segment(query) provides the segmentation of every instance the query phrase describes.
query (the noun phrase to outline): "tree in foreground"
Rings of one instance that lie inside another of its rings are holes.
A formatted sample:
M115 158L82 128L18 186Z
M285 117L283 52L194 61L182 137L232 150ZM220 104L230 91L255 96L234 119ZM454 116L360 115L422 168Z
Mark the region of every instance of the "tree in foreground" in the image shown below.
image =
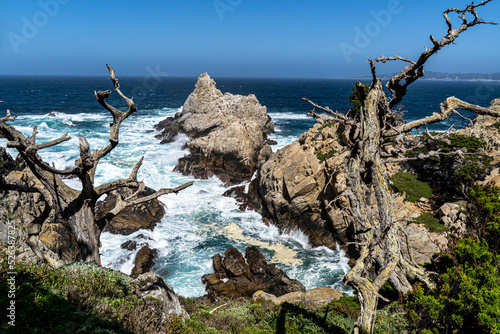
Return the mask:
M396 218L394 197L391 189L386 164L403 161L409 149L405 143L405 138L413 129L441 121L462 109L481 115L500 116L500 110L492 108L485 108L462 101L454 97L448 97L440 106L440 111L429 116L407 123L398 122L398 112L394 109L406 94L408 86L424 75L424 66L428 59L448 44L454 43L458 36L469 28L481 24L497 24L492 22L487 22L479 17L476 9L492 0L487 0L477 4L472 3L464 9L451 8L442 12L448 28L447 34L439 40L431 35L432 48L426 50L414 61L397 55L389 57L383 56L369 61L373 79L368 88L359 81L356 85L357 98L360 102L359 113L340 114L306 99L315 107L328 113L328 115L321 115L311 112L312 116L324 122L338 122L342 124L348 137L350 153L343 167L335 170L346 170L347 190L338 197L346 196L350 203L350 209L344 211L351 222L354 232L354 239L351 244L355 245L359 256L355 264L345 276L343 281L356 289L361 306L354 333L372 333L376 317L376 311L381 287L388 281L399 292L405 294L412 290L411 282L420 281L429 288L435 288L435 278L433 273L416 264L410 256L405 256L401 247L400 238L405 222ZM385 87L376 72L377 62L402 61L407 64L402 71L386 82ZM463 152L445 152L432 151L418 157L422 159L440 155L467 154ZM460 27L454 28L449 14L457 14L461 22ZM386 94L386 88L390 94Z
M176 193L190 186L194 182L189 182L173 189L161 189L145 197L140 196L146 185L137 179L137 174L142 163L143 156L134 166L128 178L117 180L97 186L94 183L95 172L99 162L113 150L119 143L119 129L122 122L132 114L136 114L137 108L132 98L128 98L121 92L118 80L115 76L115 70L107 65L115 92L128 104L128 110L123 112L110 105L106 101L111 91L99 91L95 93L97 100L113 117L113 121L110 125L109 145L99 150L91 151L89 143L83 136L79 138L79 157L72 169L60 170L50 165L39 156L38 151L47 148L55 146L71 139L66 133L57 139L44 143L36 143L37 128L34 128L31 136L26 137L8 123L14 121L16 117L7 110L7 115L0 119L0 133L8 140L7 147L16 149L35 178L39 181L38 186L31 187L15 184L2 184L2 188L24 192L30 192L42 194L48 206L49 213L45 218L42 224L58 224L63 226L71 237L70 241L74 246L74 251L69 255L66 249L60 249L55 252L57 256L43 251L38 240L28 240L29 245L38 257L47 262L54 267L58 267L61 263L61 259L68 260L100 261L99 248L99 239L101 231L108 222L126 207L146 202L165 194ZM134 190L132 195L126 198L120 198L114 207L101 218L97 220L95 216L95 205L99 198L115 190L126 188ZM63 182L61 177L77 177L81 184L81 190L73 189Z

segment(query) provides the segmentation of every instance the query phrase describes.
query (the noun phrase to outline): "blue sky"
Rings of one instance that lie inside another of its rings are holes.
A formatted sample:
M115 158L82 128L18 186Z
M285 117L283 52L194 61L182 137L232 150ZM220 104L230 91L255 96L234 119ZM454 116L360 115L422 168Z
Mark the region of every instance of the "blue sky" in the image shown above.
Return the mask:
M439 38L446 33L446 25L441 12L448 7L464 7L469 1L455 0L416 0L350 1L318 0L303 1L293 0L160 0L140 1L116 0L62 0L18 1L0 0L1 7L0 34L0 74L73 75L105 75L104 63L108 63L124 74L142 76L152 71L160 75L181 76L196 76L203 72L220 77L348 78L370 75L366 59L397 54L414 59L430 44L429 34ZM426 67L426 71L457 72L500 72L500 26L482 25L469 29L457 40L458 44L449 46L431 59ZM500 22L500 0L495 0L477 10L485 20ZM379 65L379 72L393 72L400 69L403 63Z

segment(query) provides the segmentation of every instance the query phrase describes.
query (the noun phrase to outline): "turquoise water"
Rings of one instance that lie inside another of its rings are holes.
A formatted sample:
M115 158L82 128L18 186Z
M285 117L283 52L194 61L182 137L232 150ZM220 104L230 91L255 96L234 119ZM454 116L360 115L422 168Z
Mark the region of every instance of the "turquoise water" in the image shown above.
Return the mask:
M312 248L299 230L284 235L275 227L265 225L258 214L252 211L240 212L234 199L221 196L227 190L217 178L197 180L193 186L175 195L163 195L160 199L166 206L166 215L153 231L141 230L129 236L122 236L103 233L101 237L102 264L127 273L131 271L136 251L122 250L120 245L129 239L146 240L137 236L141 234L151 239L146 242L160 252L154 270L162 275L180 295L191 297L205 294L201 278L204 274L212 272L211 257L233 246L243 252L247 246L257 244L268 260L277 261L279 267L309 288L329 286L350 292L342 283L342 278L349 268L343 252L322 247ZM111 116L98 104L93 95L94 90L112 88L107 78L2 78L0 80L0 100L7 101L0 105L0 110L10 109L19 116L13 125L26 135L31 134L33 126L38 125L37 142L49 141L68 131L72 139L57 146L40 152L46 161L54 162L57 168L71 167L78 156L78 136L85 136L93 149L101 148L107 144ZM182 148L188 138L180 135L172 144L160 145L154 137L153 126L166 117L176 113L194 87L195 79L174 79L164 78L162 83L151 89L135 89L138 94L134 99L140 110L122 124L119 146L102 161L97 170L96 183L100 184L129 175L131 169L141 156L146 156L138 177L154 189L178 186L193 179L172 171L178 159L189 152ZM304 114L311 108L299 99L305 96L319 103L342 111L348 107L345 102L354 82L347 81L236 79L216 79L218 86L222 91L245 94L255 93L276 124L276 132L270 137L278 142L274 150L295 140L315 122ZM484 105L500 94L500 83L454 83L424 82L409 92L405 106L411 110L406 116L408 120L438 110L439 103L449 94ZM125 78L120 81L125 94L131 93L134 87L141 87L141 78ZM467 122L457 117L432 128L438 130L445 129L454 122L461 127ZM285 248L294 252L293 258L279 258ZM111 103L118 106L124 104L113 96ZM70 186L79 187L77 182L69 179ZM0 139L0 145L5 145L5 140Z

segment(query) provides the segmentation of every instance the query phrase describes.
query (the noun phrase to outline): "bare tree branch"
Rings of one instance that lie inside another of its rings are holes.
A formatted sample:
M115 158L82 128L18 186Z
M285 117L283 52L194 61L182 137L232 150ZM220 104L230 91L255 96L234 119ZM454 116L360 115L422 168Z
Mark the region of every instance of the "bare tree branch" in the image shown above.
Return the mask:
M173 193L177 194L179 192L189 187L194 184L194 181L191 181L172 189L163 188L148 196L142 197L135 199L131 199L131 197L137 196L140 191L138 191L128 198L124 200L119 197L116 204L114 208L98 221L96 223L100 228L104 227L106 223L110 221L123 210L128 207L149 201L159 197L160 196Z
M17 117L15 114L12 118L11 115L11 111L8 109L7 108L6 115L6 116L1 119L0 120L2 122L6 122L8 121L13 122Z
M106 147L95 153L93 159L97 162L105 156L118 144L119 140L119 128L122 122L133 113L137 112L137 108L135 104L132 99L127 97L121 92L119 83L115 76L115 68L110 68L108 64L106 65L110 74L110 79L113 82L115 91L117 92L119 96L127 102L129 108L127 112L123 112L109 105L106 101L111 91L100 91L95 93L96 98L103 107L110 112L113 117L113 122L110 126L110 136L109 138L110 144Z
M440 106L440 112L427 117L403 124L393 129L382 132L382 136L387 137L398 135L400 133L405 133L411 131L412 129L442 121L449 117L453 113L457 110L460 109L466 110L478 114L498 117L500 115L500 111L490 108L486 108L471 104L454 97L448 97Z
M71 139L71 137L68 137L68 132L67 132L60 137L54 140L45 143L39 144L35 144L34 141L36 133L36 127L34 127L34 129L32 137L34 143L26 148L26 153L29 154L34 154L38 151L42 149L52 147L57 145L63 142L67 141Z
M476 8L484 5L492 0L487 0L477 4L472 3L463 10L456 8L447 9L443 13L448 29L447 35L442 37L441 42L431 35L430 38L433 44L433 47L422 52L420 56L416 62L399 56L389 57L382 56L376 59L375 63L379 61L384 63L388 60L401 60L410 63L398 74L386 82L386 87L390 90L393 96L389 103L391 109L401 101L407 90L408 86L424 75L424 66L427 60L445 46L455 41L458 36L470 27L480 24L487 24L498 25L494 22L487 22L478 17ZM457 13L462 20L462 24L456 29L454 29L448 14L452 12ZM467 12L471 14L475 17L472 21L468 22L466 16ZM375 75L374 63L372 66L372 73Z
M347 125L351 126L356 129L357 125L357 124L354 119L351 118L346 116L345 115L338 112L335 112L328 107L323 107L313 102L307 98L302 98L302 99L315 107L326 112L332 117L333 117L332 121L334 121ZM315 115L318 116L312 111L311 110L311 115Z

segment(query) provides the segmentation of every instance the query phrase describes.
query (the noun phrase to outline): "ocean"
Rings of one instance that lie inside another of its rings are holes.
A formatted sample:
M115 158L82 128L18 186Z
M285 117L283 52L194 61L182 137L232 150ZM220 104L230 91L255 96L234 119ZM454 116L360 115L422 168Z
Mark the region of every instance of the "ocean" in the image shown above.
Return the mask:
M201 281L202 275L213 272L211 258L233 246L244 252L247 246L258 245L269 262L274 262L290 276L301 281L307 289L322 286L330 286L350 294L352 290L343 286L342 277L349 269L344 252L323 247L312 248L301 230L282 235L277 227L265 225L258 214L252 211L239 211L235 199L221 196L227 190L217 178L196 181L193 186L175 195L166 195L159 198L166 207L166 215L153 231L141 230L127 236L101 233L102 265L130 274L137 251L122 250L120 245L131 238L159 250L159 256L153 270L164 277L177 293L186 297L202 296L206 291ZM96 101L93 91L113 89L111 82L103 77L0 77L0 108L0 115L9 109L18 116L13 125L25 135L31 135L33 125L38 127L37 142L53 140L68 131L72 139L57 146L40 152L45 161L52 162L59 168L70 167L78 157L78 136L85 136L93 149L101 148L107 144L111 116ZM121 125L119 146L99 164L95 183L100 184L128 176L133 166L141 156L146 156L138 177L154 189L175 187L193 179L173 171L178 159L189 152L183 148L188 138L182 134L172 144L160 145L153 130L155 124L167 117L175 115L194 88L197 78L142 78L122 76L117 71L123 93L133 97L138 107L138 113L130 117ZM269 137L277 141L274 151L292 142L313 125L315 120L305 115L312 108L300 98L305 97L338 111L348 110L348 97L356 80L310 80L214 78L220 91L236 94L255 94L275 123L276 132ZM500 82L419 81L413 84L404 100L405 120L412 120L439 111L439 104L448 96L454 96L486 107L491 100L500 96ZM445 131L453 124L456 129L465 126L469 121L456 115L445 121L431 126L432 130ZM126 105L114 92L108 101L113 105L126 111ZM70 186L78 188L78 181L68 179ZM0 145L5 146L6 140L0 138ZM18 154L9 148L9 152L14 157ZM465 111L462 116L472 117Z

